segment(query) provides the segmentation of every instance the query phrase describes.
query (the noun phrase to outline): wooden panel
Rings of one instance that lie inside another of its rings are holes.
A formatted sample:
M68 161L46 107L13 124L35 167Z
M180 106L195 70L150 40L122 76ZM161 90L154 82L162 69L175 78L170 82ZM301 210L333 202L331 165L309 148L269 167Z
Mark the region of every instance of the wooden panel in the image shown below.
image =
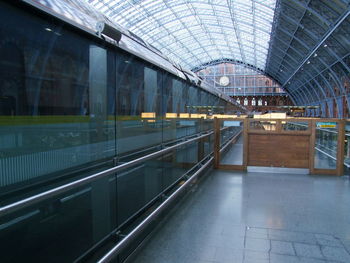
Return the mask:
M311 123L311 130L312 132L310 138L309 155L309 165L310 173L313 174L314 174L314 164L315 146L316 130L316 124L314 119Z
M220 121L218 118L214 118L214 168L217 169L219 165L220 159Z
M248 163L248 135L249 121L250 120L246 119L244 121L243 139L243 166L245 166L246 167Z
M303 136L297 135L265 134L249 134L248 145L248 166L266 166L294 168L309 168L309 150L310 136L306 135Z
M242 171L246 170L246 166L240 165L230 165L220 164L218 168L222 170L233 170Z
M344 157L345 139L345 122L343 121L339 121L338 124L338 139L337 158L337 170L336 174L339 176L343 175L344 161Z

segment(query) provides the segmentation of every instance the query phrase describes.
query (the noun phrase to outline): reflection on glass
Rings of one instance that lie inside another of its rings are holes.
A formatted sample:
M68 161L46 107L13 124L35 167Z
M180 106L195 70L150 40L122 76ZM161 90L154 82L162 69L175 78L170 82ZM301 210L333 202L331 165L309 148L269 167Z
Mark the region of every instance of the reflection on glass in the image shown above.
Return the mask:
M349 175L350 175L350 122L346 122L345 129L345 138L344 155L344 174Z
M338 127L336 122L316 122L316 131L315 146L314 167L317 169L336 169L337 150L338 132Z
M227 112L227 103L219 98L131 55L99 44L55 20L35 16L28 10L0 1L0 39L7 39L0 46L0 200L3 205L23 198L23 194L34 194L106 169L118 164L138 158L159 150L169 144L175 144L185 137L196 135L213 129L213 120L203 120L204 116ZM1 218L0 228L1 262L51 262L53 254L55 262L74 262L99 242L114 236L115 230L142 208L146 208L150 201L186 173L191 168L213 151L214 134L211 136L118 173L98 179L92 182ZM73 249L62 250L62 246Z
M220 155L220 164L229 165L243 165L243 132L242 134L243 126L243 121L222 121L223 125L221 132L221 146L228 145L223 150Z
M304 131L308 130L308 122L304 122L286 121L282 121L282 130L291 131Z
M276 129L276 121L250 121L250 130L260 130L271 131L275 131Z

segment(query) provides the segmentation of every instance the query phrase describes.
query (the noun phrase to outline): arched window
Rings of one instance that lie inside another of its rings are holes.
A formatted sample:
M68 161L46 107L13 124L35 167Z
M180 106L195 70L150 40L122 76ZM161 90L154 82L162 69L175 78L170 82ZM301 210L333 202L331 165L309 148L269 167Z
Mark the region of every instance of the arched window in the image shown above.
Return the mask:
M247 106L248 104L248 99L246 97L244 100L244 106Z
M252 106L256 106L256 101L254 97L251 102Z

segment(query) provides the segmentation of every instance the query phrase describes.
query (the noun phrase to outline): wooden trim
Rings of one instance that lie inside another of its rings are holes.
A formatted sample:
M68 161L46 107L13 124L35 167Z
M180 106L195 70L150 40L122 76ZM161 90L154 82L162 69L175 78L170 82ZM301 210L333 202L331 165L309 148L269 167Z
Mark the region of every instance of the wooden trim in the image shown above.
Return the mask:
M249 141L248 134L249 124L249 120L247 119L245 119L243 123L243 161L242 165L246 167L248 163L248 145Z
M316 121L314 120L312 120L310 126L311 132L309 148L309 166L310 174L314 174L314 165L315 145L316 127Z
M225 170L233 170L242 171L246 171L247 167L243 165L230 165L220 164L218 168L218 169Z
M334 169L313 169L313 173L311 174L318 175L336 175L336 170Z
M217 169L219 165L220 159L220 123L221 125L220 119L216 118L214 118L214 168Z
M344 122L343 120L338 123L338 135L337 150L337 154L336 175L340 176L343 175L344 165L344 157L345 139L345 120Z
M281 120L277 120L276 125L276 131L277 133L281 133L282 127L282 125Z
M303 134L301 135L311 134L311 131L310 126L311 120L307 119L249 119L248 123L248 129L249 133L259 133L272 134L289 134L294 135ZM259 130L251 129L250 127L250 123L254 121L261 121L265 122L274 121L276 122L276 130L270 130L272 131L264 130ZM282 126L282 122L307 122L308 124L308 129L304 131L300 131L296 130L295 131L283 130Z
M307 135L311 135L311 131L283 131L279 132L275 131L270 131L256 130L252 130L247 132L250 134L258 134L275 135L300 135L304 136Z

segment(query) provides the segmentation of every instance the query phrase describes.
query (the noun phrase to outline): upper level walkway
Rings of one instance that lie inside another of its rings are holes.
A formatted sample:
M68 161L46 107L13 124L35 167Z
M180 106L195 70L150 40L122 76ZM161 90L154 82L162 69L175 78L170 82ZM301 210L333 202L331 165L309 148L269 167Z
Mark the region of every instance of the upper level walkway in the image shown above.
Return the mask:
M347 177L310 176L306 175L252 173L220 171L216 170L207 177L161 225L151 238L129 262L144 263L190 263L226 263L230 262L241 263L291 263L302 262L307 263L350 262L350 217L349 206L350 200L349 181Z
M1 262L100 262L123 262L144 239L157 249L150 254L140 254L141 262L198 262L207 260L214 262L275 262L288 263L289 257L278 259L283 255L292 256L290 262L298 262L305 256L304 262L325 262L321 259L331 259L335 262L350 262L349 255L344 246L350 239L348 177L333 176L347 174L349 165L348 120L285 118L287 119L219 118L205 119L204 118L181 118L159 120L153 119L129 121L118 128L125 128L117 140L122 149L115 148L116 141L106 140L49 151L47 156L71 156L54 154L61 151L69 151L83 159L86 155L80 153L89 148L98 154L100 149L111 149L125 154L114 156L98 167L89 166L57 181L56 173L30 191L9 193L0 200L0 242L2 246ZM26 167L53 168L44 164L49 163L45 152L24 156L11 156L0 164L5 172L0 181L1 186L23 184L27 182L27 177L21 177L16 169L20 168L24 171ZM190 191L195 193L183 207L176 211L174 224L168 224L169 231L154 239L148 239L157 224L174 204L182 204L180 198ZM200 186L196 182L212 167L219 169ZM67 164L79 159L66 158ZM267 174L252 174L253 169ZM324 177L312 177L307 174L318 175L323 173ZM28 159L33 166L25 165ZM276 174L276 170L287 174ZM63 159L53 158L58 162Z

